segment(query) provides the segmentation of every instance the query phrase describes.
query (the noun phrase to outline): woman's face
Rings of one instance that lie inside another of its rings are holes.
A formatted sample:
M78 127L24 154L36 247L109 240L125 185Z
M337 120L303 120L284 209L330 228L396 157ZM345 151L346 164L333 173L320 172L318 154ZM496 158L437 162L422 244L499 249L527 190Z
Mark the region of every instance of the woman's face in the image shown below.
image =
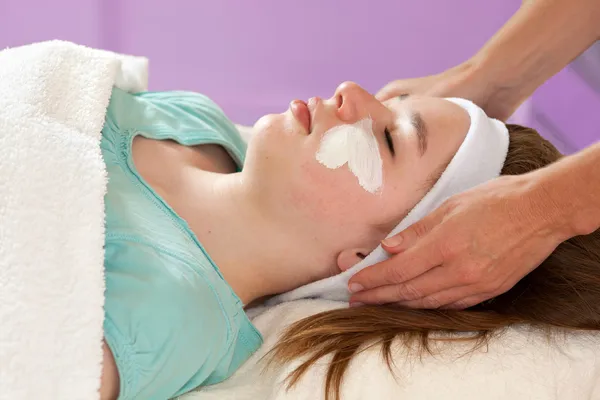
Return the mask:
M375 248L378 244L404 216L430 189L462 143L470 124L468 113L456 104L440 98L418 97L395 98L382 103L355 83L345 82L338 87L333 97L327 99L311 98L307 104L296 99L284 113L264 116L254 125L254 134L249 144L244 172L258 191L261 203L267 211L301 237L309 237L307 251L321 252L323 262L335 262L338 268L346 269ZM343 153L326 155L322 140L329 135L339 135L340 131L362 135L364 140L353 144L358 152L368 152L365 139L370 137L380 158L382 177L381 183L366 184L357 177L356 168L345 161ZM344 130L344 126L361 123L372 130ZM337 163L323 162L333 157L339 159Z

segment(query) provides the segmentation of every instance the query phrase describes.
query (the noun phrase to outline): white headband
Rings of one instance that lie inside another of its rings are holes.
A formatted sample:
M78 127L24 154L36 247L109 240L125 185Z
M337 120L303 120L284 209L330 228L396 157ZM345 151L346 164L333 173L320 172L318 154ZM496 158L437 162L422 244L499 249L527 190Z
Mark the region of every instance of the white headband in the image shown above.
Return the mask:
M430 190L388 236L393 236L415 223L436 209L448 198L499 176L503 167L507 154L509 142L508 131L504 123L488 117L482 109L470 101L457 98L448 98L447 100L459 105L468 112L471 122L470 127L463 142L439 179ZM375 250L358 263L349 269L335 276L311 283L291 291L274 297L266 303L270 305L303 298L319 298L342 301L348 301L350 296L347 285L350 278L355 274L365 268L389 258L389 254L379 245Z

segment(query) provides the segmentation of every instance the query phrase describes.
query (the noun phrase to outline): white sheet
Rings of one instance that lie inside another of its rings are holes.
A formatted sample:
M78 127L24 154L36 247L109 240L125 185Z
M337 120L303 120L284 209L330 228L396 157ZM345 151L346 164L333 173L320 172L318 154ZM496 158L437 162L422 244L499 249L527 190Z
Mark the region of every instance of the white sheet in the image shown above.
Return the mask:
M58 41L53 41L0 51L0 399L92 399L99 398L104 310L104 196L106 185L105 168L99 148L100 134L113 84L130 91L145 90L147 82L147 59L119 55Z
M365 352L355 359L348 371L342 387L342 400L386 399L453 400L558 400L600 399L600 335L571 335L566 341L555 344L548 343L543 335L528 333L524 330L515 328L491 342L487 352L485 348L463 357L459 357L470 347L461 344L445 345L445 350L438 357L424 356L423 363L410 358L398 351L394 358L399 379L395 381L382 360L378 349ZM232 378L215 386L203 388L183 396L180 400L317 400L322 398L325 363L311 369L295 388L288 392L281 387L281 382L293 368L293 364L261 376L262 365L260 359L274 344L282 330L292 322L321 311L343 307L344 303L333 302L325 300L299 300L270 308L254 317L254 322L265 338L265 344Z

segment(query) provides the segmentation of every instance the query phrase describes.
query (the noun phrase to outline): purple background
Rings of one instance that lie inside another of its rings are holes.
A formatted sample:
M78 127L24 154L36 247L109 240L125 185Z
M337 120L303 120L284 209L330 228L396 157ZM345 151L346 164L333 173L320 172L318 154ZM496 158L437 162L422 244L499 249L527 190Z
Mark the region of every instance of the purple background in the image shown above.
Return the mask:
M114 51L146 56L150 59L150 90L182 89L203 92L218 102L236 123L251 124L264 113L284 111L292 98L306 99L315 95L330 97L340 81L354 80L373 93L390 80L436 73L459 63L471 56L501 27L520 6L521 0L413 0L337 1L307 0L300 2L277 0L215 0L211 1L191 0L159 1L143 0L0 0L0 48L53 39L62 39ZM513 121L534 126L566 152L582 148L600 138L600 95L572 68L566 68L542 87L514 116Z

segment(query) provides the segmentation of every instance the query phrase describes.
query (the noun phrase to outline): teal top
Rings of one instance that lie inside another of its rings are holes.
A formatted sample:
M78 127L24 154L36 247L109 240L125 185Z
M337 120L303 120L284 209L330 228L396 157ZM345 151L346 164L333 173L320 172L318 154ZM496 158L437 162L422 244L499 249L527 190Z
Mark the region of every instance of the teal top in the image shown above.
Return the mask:
M137 172L132 157L132 142L136 135L159 140L172 139L183 145L218 144L226 149L241 169L244 161L246 146L235 127L216 104L203 95L186 92L158 92L131 94L114 88L102 133L101 148L108 174L108 186L105 198L106 223L105 242L105 272L106 278L104 335L108 345L113 353L120 376L120 399L165 399L180 395L200 386L218 383L229 377L262 343L262 337L246 316L242 304L187 224L144 180Z

